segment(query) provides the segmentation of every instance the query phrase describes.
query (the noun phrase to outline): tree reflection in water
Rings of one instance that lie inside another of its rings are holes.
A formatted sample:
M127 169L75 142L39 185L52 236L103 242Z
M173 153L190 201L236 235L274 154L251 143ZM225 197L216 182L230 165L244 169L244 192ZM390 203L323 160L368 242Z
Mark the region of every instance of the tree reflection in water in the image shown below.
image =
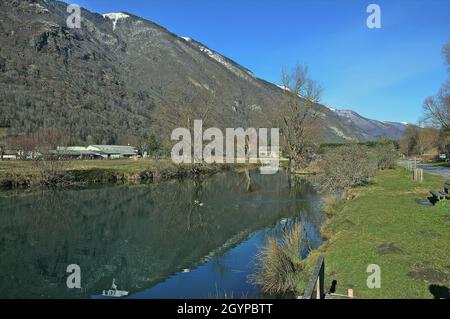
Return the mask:
M258 171L242 173L221 173L208 178L166 182L157 184L134 186L120 186L45 192L28 195L0 198L0 298L85 298L110 287L113 277L126 290L132 293L154 286L184 269L193 269L215 256L215 264L224 272L237 271L228 269L220 258L225 252L235 247L257 230L275 227L281 219L297 217L306 225L308 233L317 235L322 218L319 197L307 182L300 182L289 188L288 177L282 172L275 175L260 175ZM82 275L82 290L69 290L66 286L66 267L70 264L80 264ZM251 256L242 262L248 264Z

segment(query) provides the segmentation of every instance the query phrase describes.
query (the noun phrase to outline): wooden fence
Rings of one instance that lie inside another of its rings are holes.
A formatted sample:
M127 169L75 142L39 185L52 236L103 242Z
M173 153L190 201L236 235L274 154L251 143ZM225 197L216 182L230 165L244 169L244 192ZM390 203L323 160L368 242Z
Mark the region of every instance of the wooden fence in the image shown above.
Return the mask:
M303 296L303 299L325 299L324 281L325 277L325 264L323 256L319 256L315 266L313 274L311 276L310 280Z
M336 283L333 281L334 289L330 288L330 292L328 293L325 292L325 264L323 256L319 256L317 261L313 272L308 283L308 285L303 296L298 299L353 299L353 289L348 289L347 295L337 294L335 292L335 287Z

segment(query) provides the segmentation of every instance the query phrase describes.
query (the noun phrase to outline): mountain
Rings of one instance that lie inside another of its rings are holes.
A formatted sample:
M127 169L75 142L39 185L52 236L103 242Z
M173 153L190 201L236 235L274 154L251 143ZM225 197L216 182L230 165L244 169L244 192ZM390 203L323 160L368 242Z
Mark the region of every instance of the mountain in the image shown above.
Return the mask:
M377 140L384 137L396 140L398 140L402 138L408 123L385 122L368 119L351 110L338 110L334 109L333 111L337 114L345 126L350 128L354 135L361 141Z
M125 12L101 15L82 9L81 29L69 29L66 22L69 15L66 3L52 0L12 0L0 2L0 126L8 126L13 133L31 132L41 127L56 127L62 129L76 141L92 143L123 143L131 136L141 136L152 130L154 111L156 107L164 104L173 92L187 92L195 97L207 93L214 96L214 107L218 114L224 114L218 119L221 125L231 127L254 124L248 121L248 114L262 116L283 102L283 88L258 78L250 71L201 43L186 37L181 37L154 23ZM402 125L367 120L353 112L350 117L319 104L314 106L320 114L319 123L324 133L322 139L329 141L364 140L385 136L399 138Z

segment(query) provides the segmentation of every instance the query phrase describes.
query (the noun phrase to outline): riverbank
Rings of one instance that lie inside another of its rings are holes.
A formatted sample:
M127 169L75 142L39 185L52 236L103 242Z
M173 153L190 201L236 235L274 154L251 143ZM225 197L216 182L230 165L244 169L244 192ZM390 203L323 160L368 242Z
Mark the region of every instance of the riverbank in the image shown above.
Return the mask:
M365 298L422 298L447 297L450 279L450 203L446 202L436 206L426 206L419 204L417 200L426 199L429 195L429 189L442 189L445 178L426 174L423 183L413 182L409 171L403 168L379 172L370 185L352 190L341 211L336 212L323 227L322 232L327 241L318 249L312 252L305 261L304 277L298 288L302 292L319 254L325 256L325 288L327 293L333 281L337 281L337 293L346 294L349 288L353 289L356 297ZM381 289L369 289L366 283L369 275L366 271L369 264L378 264L381 269Z
M41 166L32 161L0 161L0 186L7 189L49 186L47 179L51 178L55 181L53 187L84 184L129 183L139 184L179 178L191 177L201 175L210 175L221 171L234 170L238 170L251 167L250 165L210 164L206 165L184 164L177 165L168 160L132 159L125 159L121 160L79 160L62 163L64 166L52 167L52 163L46 166ZM251 168L256 167L252 164Z

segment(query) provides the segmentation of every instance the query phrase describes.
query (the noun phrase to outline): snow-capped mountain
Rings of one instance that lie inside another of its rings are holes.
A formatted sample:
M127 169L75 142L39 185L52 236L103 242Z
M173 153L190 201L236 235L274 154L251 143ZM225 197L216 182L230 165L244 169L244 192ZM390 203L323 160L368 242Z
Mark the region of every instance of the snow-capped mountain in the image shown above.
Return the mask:
M205 45L189 37L181 37L154 23L126 12L99 14L82 9L82 24L80 29L67 28L67 3L53 0L16 0L0 2L0 88L2 99L0 106L0 126L7 124L15 133L28 132L47 126L65 128L79 140L100 143L115 143L124 136L142 136L151 130L152 116L155 106L161 104L169 92L180 90L197 95L209 91L214 97L213 106L221 116L219 124L227 127L268 125L256 120L249 122L248 115L258 113L261 118L282 103L285 89L257 77L249 70ZM320 113L319 123L323 130L322 139L328 141L367 140L382 137L399 138L404 125L369 120L353 112L332 110L320 104L314 105ZM233 110L233 117L224 115Z
M394 139L396 140L401 139L408 124L406 123L387 122L369 119L364 117L357 113L351 110L341 110L333 109L333 113L334 111L344 123L344 125L350 128L355 135L357 135L359 140L376 140L384 137Z

